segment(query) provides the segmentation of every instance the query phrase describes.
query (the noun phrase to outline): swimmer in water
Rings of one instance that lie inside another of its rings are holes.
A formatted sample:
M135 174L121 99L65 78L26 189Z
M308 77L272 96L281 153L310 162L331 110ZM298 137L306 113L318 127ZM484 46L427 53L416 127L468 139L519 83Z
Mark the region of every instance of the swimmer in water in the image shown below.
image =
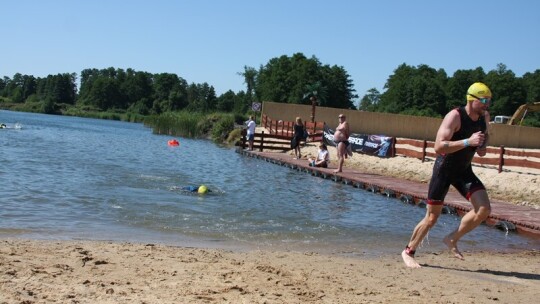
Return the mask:
M209 192L211 192L205 185L202 185L198 186L186 186L181 189L189 192L196 192L200 194L205 194Z

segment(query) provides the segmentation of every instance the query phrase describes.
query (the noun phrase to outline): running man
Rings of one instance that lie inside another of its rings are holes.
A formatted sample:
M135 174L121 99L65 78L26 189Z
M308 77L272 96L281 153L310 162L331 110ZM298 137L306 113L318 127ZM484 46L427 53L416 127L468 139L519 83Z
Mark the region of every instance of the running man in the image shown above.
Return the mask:
M480 156L485 156L488 137L487 122L491 121L488 111L492 95L490 90L485 84L478 82L470 86L466 94L467 101L466 105L452 110L445 116L436 135L435 148L437 155L433 170L433 174L429 185L426 216L416 225L410 240L402 254L403 261L408 268L421 268L420 264L414 259L415 251L429 231L436 223L442 211L444 199L451 184L455 187L463 197L470 201L473 207L468 213L463 216L458 228L444 238L444 242L455 257L459 259L464 259L456 244L466 234L482 223L489 215L491 211L490 202L485 187L472 170L471 162L476 152Z

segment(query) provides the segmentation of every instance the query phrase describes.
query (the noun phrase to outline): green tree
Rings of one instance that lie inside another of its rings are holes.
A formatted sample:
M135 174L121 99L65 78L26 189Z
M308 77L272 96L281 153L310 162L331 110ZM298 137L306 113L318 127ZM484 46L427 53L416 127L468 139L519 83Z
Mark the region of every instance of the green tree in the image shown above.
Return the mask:
M490 88L492 92L492 103L490 107L490 112L491 116L500 115L507 115L511 116L521 104L525 103L526 99L526 90L522 79L516 78L515 74L510 70L504 64L500 63L497 68L487 73L485 80L485 82Z
M196 84L194 83L189 86L187 91L188 93L188 100L189 104L187 108L188 111L199 112L205 112L212 111L216 109L217 99L214 88L206 82L202 84Z
M131 69L127 69L126 74L125 80L120 83L120 90L121 94L125 99L124 105L125 103L128 107L138 103L139 110L140 109L146 108L146 112L151 106L151 102L149 105L149 100L151 100L153 96L153 83L152 74L145 72L137 72Z
M55 104L54 100L50 97L48 97L44 99L42 104L41 105L41 111L46 114L54 114L55 112Z
M228 90L228 91L221 95L217 98L216 109L217 110L223 112L233 112L235 103L236 103L237 96L232 90Z
M291 71L289 58L284 55L278 58L272 58L265 66L260 68L257 79L257 86L256 90L263 101L270 101L286 103L290 102L288 99L289 84L288 83L288 73Z
M209 84L205 82L201 85L201 89L203 98L203 107L202 112L207 112L216 110L217 98L214 87L209 85Z
M93 84L90 92L88 97L89 104L94 106L98 108L103 111L114 108L115 106L115 100L121 97L118 85L115 80L105 77L99 77Z
M28 75L24 75L22 78L22 99L26 101L28 97L34 94L36 94L37 86L36 79L34 76Z
M11 102L20 103L24 102L22 89L23 83L23 75L19 73L15 73L12 79L7 78L6 84L4 90L4 96L11 99L13 101Z
M152 105L152 101L150 99L146 98L141 98L136 102L130 105L127 110L128 112L143 115L149 115L150 113L150 109Z
M10 97L13 102L16 103L20 103L24 102L23 93L22 89L20 86L16 86L11 89Z
M525 87L527 94L527 98L526 102L540 102L540 69L538 69L531 73L529 72L524 74L522 78L523 78L523 83Z
M538 69L533 72L525 73L523 76L523 83L525 87L527 94L527 103L540 102L540 69ZM524 125L538 127L540 127L540 111L536 112L528 113L524 121Z
M158 113L169 111L174 111L182 109L189 105L189 98L187 82L176 74L168 73L154 74L154 82L153 86L154 90L154 112Z
M302 98L304 100L309 100L312 106L312 110L310 120L311 122L315 122L315 112L316 106L320 103L325 103L327 94L326 89L321 83L320 80L316 82L305 86L305 92Z
M56 75L59 79L59 83L60 97L59 102L69 104L75 104L77 93L76 83L77 75L76 73L64 73Z
M425 65L420 65L415 68L402 63L389 78L385 86L387 91L383 93L377 110L382 112L399 113L413 115L433 116L438 117L446 114L446 96L444 88L445 86L446 73L442 70L437 71Z
M79 98L77 100L77 104L90 104L91 100L90 93L92 89L94 82L101 77L100 73L98 69L85 69L81 71L80 82Z
M409 91L409 85L408 81L414 77L414 68L403 63L394 72L394 74L390 75L384 87L387 90L381 95L381 99L377 108L377 111L382 112L395 113L399 113L412 106L413 104Z
M250 107L254 100L253 96L257 78L257 74L258 74L256 69L252 67L244 66L244 70L245 71L237 73L242 76L243 76L244 80L244 84L245 82L247 90L246 92L248 104L247 105L248 109Z
M244 114L248 112L247 101L249 98L245 92L241 91L236 94L236 98L234 99L233 112L237 114Z
M365 94L359 103L358 109L364 111L375 111L376 108L380 101L381 95L381 94L376 88L372 88L368 90L367 94Z
M310 98L304 99L304 97L306 90L309 86L318 86L318 95L326 94L325 84L321 78L321 63L316 57L306 58L302 53L295 53L289 60L290 69L287 74L288 94L287 98L288 102L293 103L311 104ZM326 100L327 95L318 97L325 100Z
M307 58L301 53L297 53L290 57L284 55L278 58L273 58L265 65L260 67L257 78L255 91L260 100L265 100L277 102L311 104L310 98L304 98L307 92L306 88L320 82L320 88L326 88L327 98L321 99L319 104L330 107L347 108L355 108L352 99L357 97L354 93L352 80L343 67L322 65L316 57Z
M324 87L320 81L316 81L315 83L309 84L305 86L304 92L302 99L305 100L311 100L311 97L314 97L316 101L322 104L326 104L327 96L328 95L326 87Z
M356 109L353 100L359 97L358 96L355 91L353 82L349 75L343 67L326 65L322 67L322 77L323 86L326 90L326 97L321 105L335 108Z
M6 76L5 76L1 79L0 80L0 97L5 97L4 92L4 91L6 87L8 82L9 82L9 78Z

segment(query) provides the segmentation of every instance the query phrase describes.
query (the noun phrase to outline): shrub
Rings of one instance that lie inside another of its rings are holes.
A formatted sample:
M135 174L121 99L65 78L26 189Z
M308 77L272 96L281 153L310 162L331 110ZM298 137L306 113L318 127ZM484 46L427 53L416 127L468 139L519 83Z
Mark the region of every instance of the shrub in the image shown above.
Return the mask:
M234 117L231 115L222 115L218 121L214 124L212 130L211 128L212 139L215 141L221 142L225 140L228 136L230 132L234 129Z

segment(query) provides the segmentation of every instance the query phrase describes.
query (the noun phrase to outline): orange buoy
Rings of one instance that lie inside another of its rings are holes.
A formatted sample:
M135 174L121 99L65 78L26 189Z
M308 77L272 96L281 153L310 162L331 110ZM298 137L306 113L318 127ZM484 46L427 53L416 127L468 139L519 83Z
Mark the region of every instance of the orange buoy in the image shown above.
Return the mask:
M168 141L168 145L171 146L179 146L179 143L176 139L172 139Z

